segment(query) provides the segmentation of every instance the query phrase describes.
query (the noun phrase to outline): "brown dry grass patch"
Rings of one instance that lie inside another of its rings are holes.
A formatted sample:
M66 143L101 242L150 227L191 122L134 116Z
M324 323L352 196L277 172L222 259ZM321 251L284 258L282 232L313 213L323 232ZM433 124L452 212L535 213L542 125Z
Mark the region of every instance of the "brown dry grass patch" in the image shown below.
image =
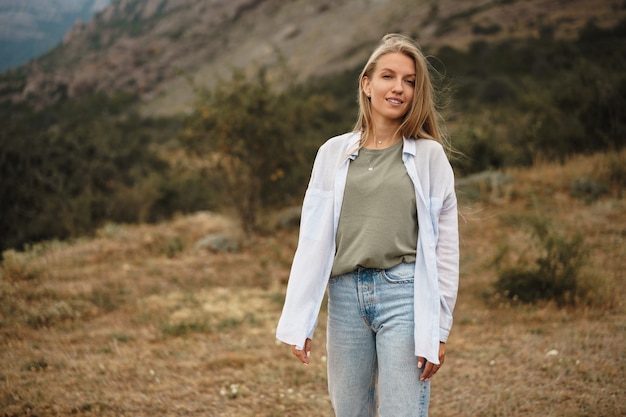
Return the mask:
M288 272L297 237L296 230L282 231L245 240L230 219L211 213L200 213L157 225L108 225L93 238L70 242L47 242L24 254L6 254L0 284L0 416L320 416L333 415L326 392L325 349L325 310L322 314L309 368L295 362L286 346L275 343L274 330L281 309ZM623 306L626 250L626 205L615 185L609 184L609 192L590 202L572 196L569 189L572 179L586 177L603 180L601 169L612 156L598 155L576 158L563 165L539 163L531 170L510 170L514 182L475 201L462 201L462 264L460 293L445 366L433 381L431 416L626 416L625 353L623 346L626 324ZM551 218L566 230L583 230L592 255L586 274L604 288L599 296L607 304L560 309L549 303L527 306L497 296L491 289L497 273L488 266L502 242L521 248L529 236L518 220L538 213ZM194 241L209 233L224 233L242 238L242 251L224 254L195 249Z

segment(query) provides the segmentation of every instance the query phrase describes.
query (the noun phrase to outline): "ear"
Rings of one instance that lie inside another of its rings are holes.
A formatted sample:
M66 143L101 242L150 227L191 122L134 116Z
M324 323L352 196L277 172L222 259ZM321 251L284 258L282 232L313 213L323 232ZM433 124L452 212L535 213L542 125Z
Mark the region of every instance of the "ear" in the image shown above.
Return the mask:
M367 97L371 97L371 89L369 77L365 76L361 79L361 87Z

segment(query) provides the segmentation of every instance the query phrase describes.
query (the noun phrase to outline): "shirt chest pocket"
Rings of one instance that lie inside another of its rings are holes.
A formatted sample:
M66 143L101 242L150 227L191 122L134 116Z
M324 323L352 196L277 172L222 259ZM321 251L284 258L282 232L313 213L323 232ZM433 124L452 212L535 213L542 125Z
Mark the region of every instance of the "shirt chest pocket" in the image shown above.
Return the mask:
M324 190L309 188L306 193L303 203L300 230L301 235L307 239L316 240L321 240L325 229L332 227L333 221L333 211L332 200L333 192Z

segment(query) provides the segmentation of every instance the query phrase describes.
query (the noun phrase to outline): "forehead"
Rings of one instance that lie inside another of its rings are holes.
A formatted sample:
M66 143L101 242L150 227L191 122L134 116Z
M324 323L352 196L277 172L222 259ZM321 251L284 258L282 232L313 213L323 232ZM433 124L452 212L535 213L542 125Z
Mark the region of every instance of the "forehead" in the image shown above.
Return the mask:
M382 55L379 59L376 66L376 70L392 70L396 72L401 73L405 75L411 75L416 73L416 67L413 59L403 53L397 52L393 52Z

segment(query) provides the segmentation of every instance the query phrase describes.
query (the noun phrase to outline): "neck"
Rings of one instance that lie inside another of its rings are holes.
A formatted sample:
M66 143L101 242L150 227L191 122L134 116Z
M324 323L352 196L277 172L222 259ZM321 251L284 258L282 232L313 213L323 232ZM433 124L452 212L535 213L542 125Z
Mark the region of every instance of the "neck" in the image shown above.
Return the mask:
M396 127L393 128L383 129L377 129L366 133L365 138L364 147L368 148L377 149L381 149L389 147L395 144L402 139Z

